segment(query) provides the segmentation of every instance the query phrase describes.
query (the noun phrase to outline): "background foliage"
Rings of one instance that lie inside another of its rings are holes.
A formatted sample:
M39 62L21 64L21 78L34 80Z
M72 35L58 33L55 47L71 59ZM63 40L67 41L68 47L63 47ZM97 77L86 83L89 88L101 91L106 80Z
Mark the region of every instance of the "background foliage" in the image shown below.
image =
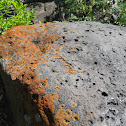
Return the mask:
M30 11L28 10L26 11L27 4L23 5L22 1L21 3L20 0L0 0L0 28L1 34L4 34L5 32L6 31L12 27L13 26L24 25L28 24L26 25L32 25L32 20L35 16L35 12L36 13L33 9Z
M99 21L105 23L111 23L115 25L124 26L126 26L126 0L65 0L65 7L66 7L64 11L66 18L66 20L71 21ZM26 10L27 4L23 4L20 0L0 0L0 34L3 34L9 29L13 26L24 25L33 25L32 20L35 16L35 12L33 8L30 12L30 10ZM40 20L39 23L41 23Z
M115 24L121 26L126 26L126 1L124 0L95 0L66 0L65 3L67 7L65 10L65 14L67 15L69 21L85 21L83 20L92 21L98 21L106 23L110 23Z

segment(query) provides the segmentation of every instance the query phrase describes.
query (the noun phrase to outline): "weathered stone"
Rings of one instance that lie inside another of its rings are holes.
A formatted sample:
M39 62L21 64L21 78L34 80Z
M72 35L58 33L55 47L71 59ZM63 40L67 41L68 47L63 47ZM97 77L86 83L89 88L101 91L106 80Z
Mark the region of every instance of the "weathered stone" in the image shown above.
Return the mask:
M72 22L70 23L50 23L42 25L35 25L29 26L27 25L14 27L7 31L4 35L0 37L1 74L4 81L5 88L10 101L15 123L15 126L59 126L57 125L66 126L79 126L83 125L90 126L125 126L126 122L126 81L126 27L121 27L93 22Z

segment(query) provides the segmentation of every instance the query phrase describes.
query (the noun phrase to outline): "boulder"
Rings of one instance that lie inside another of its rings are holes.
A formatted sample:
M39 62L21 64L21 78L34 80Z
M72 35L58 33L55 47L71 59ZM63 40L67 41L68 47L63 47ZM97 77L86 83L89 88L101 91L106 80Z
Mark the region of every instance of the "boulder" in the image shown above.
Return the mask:
M2 36L0 36L0 73L4 82L6 92L11 105L12 113L13 111L14 126L84 126L82 125L91 126L125 126L126 122L126 50L126 28L112 25L95 22L73 22L65 23L48 23L41 25L26 25L13 27Z

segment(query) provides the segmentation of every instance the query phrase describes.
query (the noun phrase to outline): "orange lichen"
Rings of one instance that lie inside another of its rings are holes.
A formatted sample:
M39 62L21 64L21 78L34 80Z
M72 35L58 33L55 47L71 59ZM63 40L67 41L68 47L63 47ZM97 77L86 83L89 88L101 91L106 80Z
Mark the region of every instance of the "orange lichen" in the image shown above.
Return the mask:
M63 71L68 71L65 69L63 69Z
M82 124L83 125L85 125L84 121Z
M41 63L49 65L49 63L47 62L43 62Z
M76 115L75 113L73 117L74 121L78 121L79 119L79 114L76 113Z
M90 119L90 118L87 114L86 117L85 115L86 119Z
M68 43L65 43L65 45L68 45Z
M94 114L95 113L91 112L92 117L94 118Z
M56 126L60 125L65 126L72 126L68 123L70 123L72 116L72 111L68 109L66 110L61 108L61 110L60 108L55 116L55 119L57 123L56 122Z
M70 51L74 51L74 48L70 48Z
M71 66L67 64L64 65L68 67L68 72L71 74L75 74L76 70L72 70L72 66Z
M62 104L60 105L59 106L60 110L61 109L65 107L65 106L66 105Z
M20 85L16 85L20 87L21 88L17 89L23 91L19 94L21 95L21 93L26 91L26 94L21 98L25 97L24 101L22 101L21 106L24 105L28 111L30 115L37 113L37 109L38 110L42 119L42 120L38 126L43 125L51 125L49 118L53 120L53 124L56 126L60 125L65 126L71 126L69 123L72 117L72 111L67 109L68 110L63 110L63 105L58 106L60 108L55 116L53 115L54 113L55 108L54 104L54 100L58 100L58 95L57 93L51 94L46 93L46 89L48 82L48 78L42 79L38 76L42 75L38 73L38 66L41 62L45 64L49 65L48 59L50 57L48 56L43 57L43 54L48 53L49 55L51 51L55 52L50 55L54 57L54 59L60 59L68 68L68 72L72 74L75 74L75 70L72 70L72 66L69 66L66 62L66 58L62 56L63 52L57 52L57 50L61 50L64 45L68 45L68 43L66 43L60 46L57 46L53 44L63 37L59 36L59 33L54 32L54 34L50 34L50 30L52 26L49 24L44 24L42 25L36 25L28 26L30 25L19 26L13 27L9 30L2 36L0 36L0 55L4 60L8 60L8 63L5 68L7 73L8 72L11 76L12 80L16 80L17 78L20 82ZM35 119L33 118L32 117L32 122L31 126L37 125L36 124ZM79 120L79 116L80 115L76 114L74 116L75 120ZM24 111L21 107L19 110L25 114L25 110ZM56 88L58 92L59 91L62 90L57 86ZM55 29L59 26L58 25L54 25ZM13 97L21 97L16 95ZM67 71L64 68L63 71ZM54 120L55 117L56 120Z
M56 91L60 91L62 89L58 86L54 87L58 90Z
M76 107L77 105L78 104L74 102L73 104L72 102L72 107Z

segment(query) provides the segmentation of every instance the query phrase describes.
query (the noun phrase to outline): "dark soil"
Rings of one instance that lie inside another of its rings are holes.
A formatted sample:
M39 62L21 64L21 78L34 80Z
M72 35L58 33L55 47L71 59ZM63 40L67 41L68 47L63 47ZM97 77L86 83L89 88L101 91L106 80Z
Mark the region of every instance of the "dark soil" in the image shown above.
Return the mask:
M5 91L4 85L2 79L0 75L0 126L15 126L13 124L12 115L9 102L6 96Z

